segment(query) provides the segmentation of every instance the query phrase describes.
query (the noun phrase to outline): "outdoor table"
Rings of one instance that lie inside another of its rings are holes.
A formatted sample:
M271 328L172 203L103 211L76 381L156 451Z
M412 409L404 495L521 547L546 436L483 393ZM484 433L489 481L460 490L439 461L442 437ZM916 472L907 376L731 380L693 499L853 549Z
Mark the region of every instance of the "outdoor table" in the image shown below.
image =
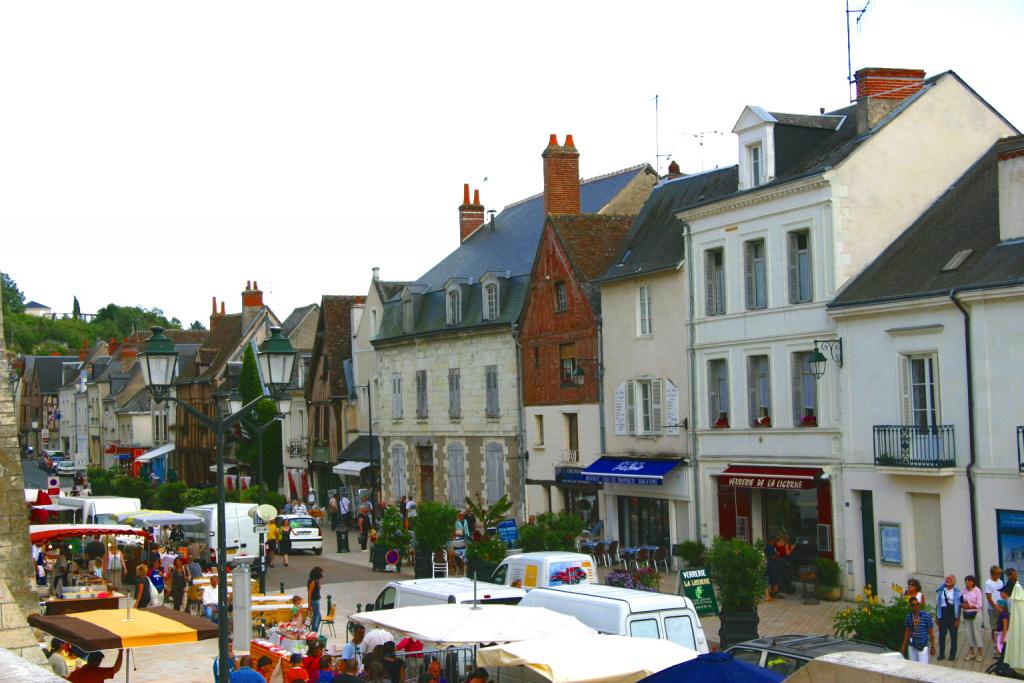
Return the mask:
M251 601L254 603L277 603L277 602L290 604L294 596L286 594L277 594L273 595L256 595L252 596Z
M52 598L45 601L45 616L51 616L83 612L101 609L117 609L119 605L119 600L127 596L120 593L82 593L65 593L69 597L61 598ZM72 597L79 594L84 597Z
M282 674L294 667L290 662L291 652L275 646L269 641L261 639L253 639L250 644L249 653L254 662L258 662L261 656L268 656L274 662L279 663Z

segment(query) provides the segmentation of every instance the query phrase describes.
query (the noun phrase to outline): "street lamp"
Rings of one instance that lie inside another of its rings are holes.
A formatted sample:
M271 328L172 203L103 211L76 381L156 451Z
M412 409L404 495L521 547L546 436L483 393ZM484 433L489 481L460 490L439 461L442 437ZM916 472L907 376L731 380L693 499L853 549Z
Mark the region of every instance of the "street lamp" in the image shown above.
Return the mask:
M152 327L152 335L145 343L141 365L146 385L156 403L168 401L179 406L201 425L214 432L216 436L217 524L217 539L216 559L219 582L218 591L218 630L219 652L218 683L229 683L227 589L224 449L226 433L229 427L243 418L265 397L261 395L244 405L239 406L242 400L229 401L229 414L222 417L219 404L215 402L216 417L211 417L175 397L170 395L178 354L172 341L165 336L161 327ZM281 337L280 328L271 328L272 336L262 346L258 355L261 368L266 370L265 379L275 399L287 386L296 353L287 338Z
M828 359L823 351L826 351L840 369L843 365L843 353L842 338L834 340L814 340L814 349L809 355L807 361L811 373L816 380L820 380L825 372Z

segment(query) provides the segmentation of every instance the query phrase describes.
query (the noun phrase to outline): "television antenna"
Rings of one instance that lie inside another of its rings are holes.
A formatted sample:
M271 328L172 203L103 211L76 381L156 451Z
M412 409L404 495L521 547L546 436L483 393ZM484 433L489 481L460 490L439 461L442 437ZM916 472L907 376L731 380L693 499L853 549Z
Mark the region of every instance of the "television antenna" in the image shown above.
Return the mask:
M655 142L656 152L655 156L656 162L656 171L659 177L661 176L660 164L662 159L667 160L671 158L671 153L665 154L660 154L660 122L659 103L660 97L657 93L653 98L655 109Z
M851 32L850 25L851 15L856 15L855 22L859 33L861 26L861 22L871 3L871 0L867 0L861 9L850 9L850 0L846 0L846 30L847 46L848 68L848 87L850 91L850 102L855 100L853 87L854 81L852 66Z
M705 131L701 131L694 133L685 134L698 140L701 173L704 171L704 142L705 136L713 135L722 136L726 135L726 133L718 130L709 130Z

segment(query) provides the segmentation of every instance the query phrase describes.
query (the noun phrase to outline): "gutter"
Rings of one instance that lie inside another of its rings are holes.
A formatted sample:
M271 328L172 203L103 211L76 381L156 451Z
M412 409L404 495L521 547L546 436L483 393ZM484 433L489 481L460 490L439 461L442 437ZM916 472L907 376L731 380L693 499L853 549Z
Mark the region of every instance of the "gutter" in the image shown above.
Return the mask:
M943 289L917 293L910 295L900 295L882 296L846 302L833 301L826 306L826 310L840 310L862 306L877 304L895 303L903 301L912 301L925 298L931 298L945 296L951 296L953 292L957 293L973 291L982 291L1024 285L1024 279L1020 278L976 285L965 285L955 287L951 290Z
M968 487L971 524L972 563L975 576L980 576L978 560L979 556L978 525L976 506L976 488L974 478L974 470L976 466L976 440L974 406L974 394L972 360L971 329L969 312L957 298L961 290L953 287L949 292L949 298L962 314L964 323L964 333L965 367L967 378L967 397L969 441L969 462L966 468L966 475Z
M517 442L520 475L519 479L520 489L522 520L524 525L528 519L526 485L528 462L528 454L525 449L525 423L523 386L522 375L522 347L520 341L520 331L517 324L512 324L512 335L516 350L516 372L518 433Z
M599 314L596 321L597 333L597 365L595 374L597 382L598 394L599 420L599 439L600 453L606 453L606 428L604 408L603 371L604 366L603 341L603 317Z
M700 486L696 405L696 358L695 343L696 339L695 324L695 299L693 278L692 239L691 226L689 222L683 221L684 234L684 257L687 274L688 302L687 320L688 334L688 345L687 350L689 373L689 425L694 493L693 497L696 540L703 542L701 511Z

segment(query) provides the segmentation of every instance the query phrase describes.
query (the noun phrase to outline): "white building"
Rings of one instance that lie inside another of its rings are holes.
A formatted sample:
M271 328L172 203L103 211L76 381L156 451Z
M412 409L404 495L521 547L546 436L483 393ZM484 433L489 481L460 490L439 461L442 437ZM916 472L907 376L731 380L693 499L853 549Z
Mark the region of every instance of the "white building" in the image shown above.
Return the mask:
M854 585L891 586L916 576L928 588L938 585L946 574L979 574L986 579L991 564L1024 568L1024 426L1024 401L1019 380L1024 351L1024 138L1019 136L998 142L835 299L830 309L844 348L841 424L843 433L843 497L849 505L842 510L847 560L852 565Z

